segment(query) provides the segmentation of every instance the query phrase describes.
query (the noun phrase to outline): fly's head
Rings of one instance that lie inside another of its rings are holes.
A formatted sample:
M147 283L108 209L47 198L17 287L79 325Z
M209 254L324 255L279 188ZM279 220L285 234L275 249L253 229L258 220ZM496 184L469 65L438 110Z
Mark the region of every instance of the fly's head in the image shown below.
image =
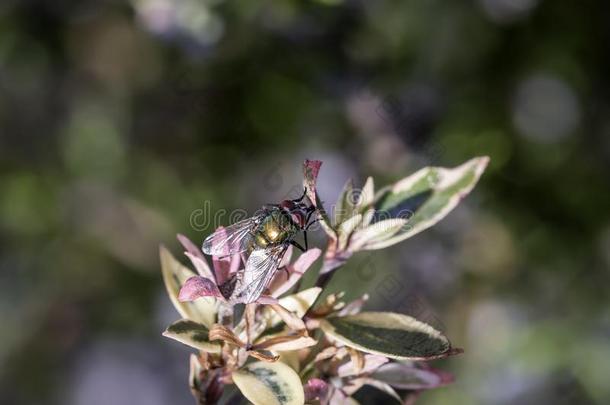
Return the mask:
M306 204L300 201L290 200L284 200L278 205L283 209L289 214L294 222L302 229L307 226L308 222L312 215L316 210L315 206Z

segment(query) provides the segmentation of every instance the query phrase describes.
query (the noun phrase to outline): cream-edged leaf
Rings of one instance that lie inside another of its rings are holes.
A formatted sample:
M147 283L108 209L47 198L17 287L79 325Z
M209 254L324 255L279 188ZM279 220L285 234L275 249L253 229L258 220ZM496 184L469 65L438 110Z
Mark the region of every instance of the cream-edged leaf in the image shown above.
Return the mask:
M349 244L349 249L352 251L356 251L361 249L365 249L372 244L378 244L394 236L407 226L408 219L395 218L393 219L386 219L372 224L354 233Z
M255 405L304 405L304 390L300 379L297 373L289 366L281 362L270 363L264 362L257 362L246 365L232 374L233 381L245 397Z
M206 352L213 353L219 353L221 348L220 344L209 341L209 330L205 325L186 319L182 319L175 322L171 325L163 332L163 336L173 339L187 345Z
M342 317L332 317L321 321L320 326L327 336L345 345L367 353L376 354L396 359L427 360L445 357L453 353L448 339L442 334L431 326L406 315L387 312L364 312L359 314Z
M279 299L279 305L290 312L292 312L297 318L302 318L316 300L322 290L320 287L313 287ZM280 316L270 308L266 306L262 312L262 317L267 320L267 327L273 327L282 321Z
M199 383L199 376L203 368L199 359L198 355L194 354L190 354L190 360L189 375L188 379L189 383L189 387L192 389L198 389Z
M297 331L306 329L306 326L303 320L293 312L289 311L281 305L277 304L268 305L282 321L292 330Z
M300 370L300 366L299 351L278 351L280 356L279 361L287 365L297 372L301 371Z
M453 168L430 167L424 168L412 175L394 184L379 191L375 197L374 206L376 210L375 218L402 218L408 220L407 226L391 237L374 243L367 244L366 249L371 250L385 248L408 238L424 230L437 223L456 207L461 200L471 191L484 171L489 161L489 157L478 157L468 161L460 166Z
M375 209L373 208L367 208L362 214L362 220L358 226L359 229L365 228L370 224L374 217L375 213Z
M361 222L362 220L362 214L356 214L341 224L338 229L338 232L342 235L348 236L349 235L356 229Z
M322 290L320 287L313 287L285 297L284 297L279 300L279 304L290 311L295 313L299 317L303 317L316 300L318 297Z
M374 182L372 177L368 177L362 189L359 200L359 209L366 209L374 200Z
M354 230L361 224L362 218L362 214L356 214L339 225L337 229L339 249L343 249L347 247L348 242L351 237Z
M195 273L180 263L171 253L166 247L160 246L160 259L163 278L168 294L172 303L181 316L190 320L201 323L210 328L216 321L217 310L218 306L215 298L201 298L191 302L181 302L178 298L181 287L185 284L186 280L196 275Z
M341 224L348 219L351 218L354 213L355 209L355 205L353 200L354 194L353 182L350 178L344 186L338 198L334 208L334 223L335 227Z
M273 351L294 351L315 345L317 341L311 337L303 336L295 336L286 335L282 336L277 336L265 339L265 340L255 345L256 349L260 348Z

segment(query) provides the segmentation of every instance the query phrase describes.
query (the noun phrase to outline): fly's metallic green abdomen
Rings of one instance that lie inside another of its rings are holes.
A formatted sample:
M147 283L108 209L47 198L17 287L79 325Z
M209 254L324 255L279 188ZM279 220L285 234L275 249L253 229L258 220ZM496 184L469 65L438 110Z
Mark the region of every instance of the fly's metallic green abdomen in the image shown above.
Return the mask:
M254 244L253 248L265 248L269 246L280 244L294 237L298 230L297 226L292 221L289 216L285 214L280 208L275 208L270 210L266 216L261 222L254 232L253 244Z

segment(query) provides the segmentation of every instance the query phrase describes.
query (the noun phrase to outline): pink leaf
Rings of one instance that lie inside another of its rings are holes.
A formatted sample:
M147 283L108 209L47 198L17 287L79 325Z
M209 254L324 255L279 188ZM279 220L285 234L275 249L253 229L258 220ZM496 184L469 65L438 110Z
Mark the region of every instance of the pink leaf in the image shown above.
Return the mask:
M316 400L320 400L321 402L327 397L329 390L328 384L324 381L318 378L312 378L304 385L305 399L306 402L310 402Z
M178 234L177 238L184 248L185 250L185 255L190 259L193 264L199 275L209 278L213 278L214 276L202 252L192 241L182 234Z
M213 256L212 259L215 279L217 284L221 285L228 281L234 273L238 272L241 261L239 253L234 255ZM215 233L219 235L226 234L225 228L221 226L216 229ZM228 254L230 248L230 244L225 244L223 251L224 253ZM220 235L215 239L220 240L224 239Z
M194 256L204 259L204 256L201 250L188 238L184 235L180 234L177 234L177 238L187 252Z
M306 179L310 179L315 182L318 176L319 171L322 164L322 161L316 160L312 160L306 159L304 162L304 174Z
M416 366L394 362L386 364L379 368L371 377L377 380L382 381L396 388L400 389L419 390L435 388L453 382L453 375L447 372L430 368L429 366L416 367Z
M304 162L304 182L307 189L307 195L313 204L317 206L316 193L316 185L317 179L322 162L318 160L310 160L306 159Z
M321 250L317 248L312 248L304 253L292 264L287 265L285 269L279 270L270 284L269 289L274 297L278 297L280 296L292 288L311 266L319 257L321 253Z
M232 275L236 273L239 269L241 263L241 259L239 254L230 256L220 257L215 256L212 258L215 277L218 284L221 285L230 279Z
M286 266L288 266L291 260L293 252L293 247L291 244L287 249L281 261L279 266L280 268Z
M205 297L210 297L223 298L216 284L210 279L200 276L193 276L187 280L180 290L178 298L181 301L192 301L198 298Z
M317 196L316 187L317 179L322 162L317 160L305 160L303 165L304 173L304 181L303 183L306 189L306 194L311 202L318 210L320 218L320 223L323 229L331 239L337 239L336 231L332 228L330 219L325 211L321 201Z
M214 278L213 272L211 270L205 259L199 257L194 255L188 251L184 253L191 261L196 270L199 275L212 279Z
M389 361L389 359L383 356L366 354L364 357L365 360L363 369L357 370L352 360L347 363L342 365L338 369L338 375L341 377L345 377L355 375L359 375L371 373Z
M351 302L341 309L337 314L337 316L343 316L354 315L360 312L362 308L369 298L368 294L364 294L362 297Z

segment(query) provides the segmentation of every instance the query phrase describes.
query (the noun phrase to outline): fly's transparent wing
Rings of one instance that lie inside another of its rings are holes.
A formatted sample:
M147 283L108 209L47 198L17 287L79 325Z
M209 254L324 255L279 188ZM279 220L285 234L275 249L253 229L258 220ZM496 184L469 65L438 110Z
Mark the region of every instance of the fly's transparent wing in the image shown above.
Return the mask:
M205 254L221 257L240 253L246 251L250 245L254 228L259 224L262 216L251 217L235 223L227 227L218 228L215 232L207 237L203 242L202 249Z
M256 301L273 278L289 245L286 244L254 250L248 258L239 289L234 296L245 303L250 303Z

